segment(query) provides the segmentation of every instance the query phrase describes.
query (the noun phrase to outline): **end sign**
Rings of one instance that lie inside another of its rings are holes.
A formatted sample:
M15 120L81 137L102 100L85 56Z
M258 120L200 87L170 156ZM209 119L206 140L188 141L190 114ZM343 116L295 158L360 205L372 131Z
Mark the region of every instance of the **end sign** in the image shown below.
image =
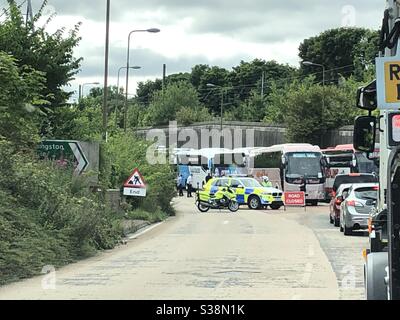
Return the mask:
M123 193L126 197L127 196L146 197L146 193L147 191L145 182L142 175L141 174L137 168L136 168L130 176L125 182L124 185Z

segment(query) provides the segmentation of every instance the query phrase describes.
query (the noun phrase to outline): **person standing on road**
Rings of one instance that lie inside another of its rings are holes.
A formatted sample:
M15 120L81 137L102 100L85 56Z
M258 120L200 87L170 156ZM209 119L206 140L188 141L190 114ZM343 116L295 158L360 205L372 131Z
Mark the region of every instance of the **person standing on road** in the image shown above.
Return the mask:
M268 176L263 176L262 179L262 186L267 187L272 187L272 182L269 180Z
M190 174L187 180L187 197L192 197L192 190L193 178L193 174Z
M306 194L307 190L307 181L306 177L302 176L301 179L302 181L300 186L300 190L301 192L305 192Z
M178 188L179 194L180 197L184 195L183 194L184 180L182 174L180 174L178 178L177 184Z

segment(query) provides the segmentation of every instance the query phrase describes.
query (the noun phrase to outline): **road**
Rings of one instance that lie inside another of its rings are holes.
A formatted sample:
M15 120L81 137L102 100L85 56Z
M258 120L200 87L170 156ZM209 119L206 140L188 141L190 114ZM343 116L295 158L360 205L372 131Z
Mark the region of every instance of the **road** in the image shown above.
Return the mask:
M328 206L307 207L307 211L297 208L275 211L269 210L251 211L243 208L237 213L215 211L204 214L197 212L192 199L182 198L176 200L177 216L120 246L116 249L99 254L95 257L64 267L54 273L9 285L0 288L0 299L170 299L174 300L189 299L246 299L250 300L267 299L322 299L364 299L362 284L362 249L369 242L366 236L345 237L328 222Z

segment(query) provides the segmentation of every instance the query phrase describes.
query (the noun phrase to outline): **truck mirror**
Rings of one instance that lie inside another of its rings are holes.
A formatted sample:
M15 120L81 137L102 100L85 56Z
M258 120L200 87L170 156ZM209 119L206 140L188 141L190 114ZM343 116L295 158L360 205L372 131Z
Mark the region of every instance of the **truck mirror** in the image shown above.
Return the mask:
M357 108L370 111L373 111L377 109L377 97L376 84L376 80L374 80L366 86L364 87L360 87L357 91Z
M357 150L368 153L373 153L375 149L375 141L376 121L377 123L376 117L372 116L361 116L356 118L354 128L354 148Z

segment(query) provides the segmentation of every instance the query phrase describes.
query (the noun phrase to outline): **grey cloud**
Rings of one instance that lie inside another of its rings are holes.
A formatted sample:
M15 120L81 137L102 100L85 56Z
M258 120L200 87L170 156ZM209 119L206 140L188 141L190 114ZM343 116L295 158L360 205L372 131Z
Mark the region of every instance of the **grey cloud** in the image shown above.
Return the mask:
M178 59L173 59L167 58L156 52L146 49L134 49L132 53L130 64L131 66L136 65L141 66L141 70L135 70L134 73L142 77L156 77L160 78L162 75L162 67L165 62L168 74L183 72L190 72L192 67L197 64L202 64L217 65L229 69L239 64L241 60L251 59L242 55L234 57L228 59L210 60L202 55L181 57ZM103 73L102 65L104 64L103 47L97 47L81 53L86 57L91 57L84 60L82 64L82 70L78 76L81 77L102 77ZM119 50L115 49L110 53L109 70L110 77L117 77L118 69L126 65L126 54L124 50Z
M215 33L236 38L243 41L278 42L284 40L299 40L327 29L341 26L343 15L342 9L346 6L354 6L357 25L378 27L383 13L385 1L367 0L360 1L356 0L305 0L301 1L295 0L204 0L200 1L176 0L149 0L143 1L121 0L111 0L112 7L111 18L113 22L122 21L128 21L133 15L137 16L146 12L161 11L164 15L150 22L152 27L165 27L185 18L193 18L193 26L185 32L193 34ZM105 21L105 0L49 0L48 5L54 8L58 15L79 15L95 21ZM40 0L34 2L34 6L39 7Z

